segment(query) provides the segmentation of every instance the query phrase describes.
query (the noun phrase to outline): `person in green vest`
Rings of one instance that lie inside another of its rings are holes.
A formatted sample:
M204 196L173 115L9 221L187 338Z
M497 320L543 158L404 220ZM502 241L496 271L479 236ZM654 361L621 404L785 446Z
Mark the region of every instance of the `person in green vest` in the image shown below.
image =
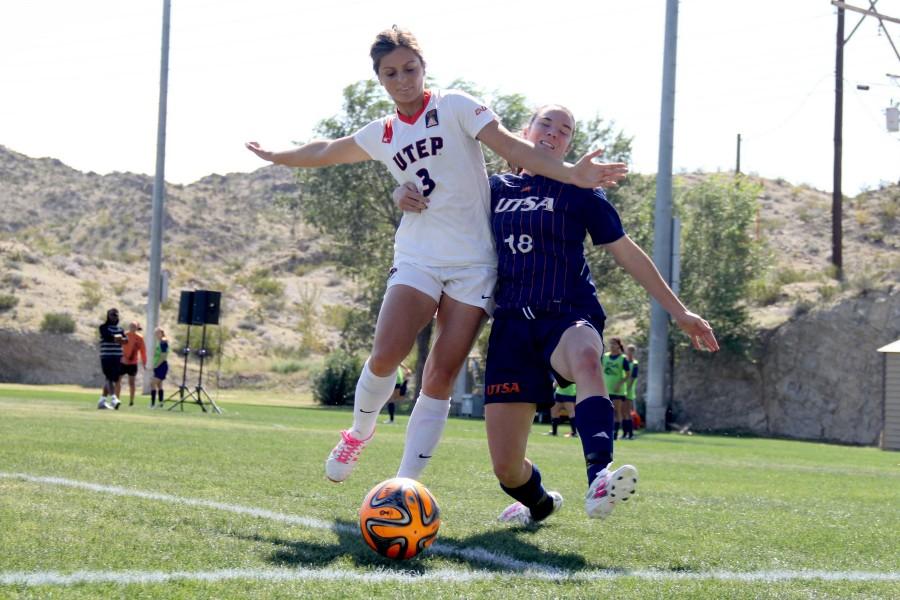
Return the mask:
M167 375L169 366L167 360L169 345L165 332L161 327L157 327L154 331L154 348L152 361L153 375L151 382L151 408L155 407L157 399L158 399L160 409L164 402L164 396L163 383Z
M565 436L568 437L577 437L577 431L575 419L576 384L574 383L564 387L560 387L554 381L554 402L551 408L551 431L544 434L547 435L557 436L558 432L558 426L561 420L561 414L564 410L568 417L572 431Z
M395 424L396 403L406 396L408 384L408 378L411 371L401 364L398 366L395 387L390 398L387 403L387 406L389 418L382 422L386 424Z
M639 362L635 356L636 348L633 344L629 344L626 348L626 358L631 367L630 372L630 376L627 383L626 392L625 413L627 416L627 420L623 421L623 439L634 439L634 422L632 418L632 414L634 410L637 393L637 379L639 372Z
M620 427L625 427L627 431L631 429L630 414L626 415L624 411L627 400L626 393L628 382L630 378L630 365L624 353L624 347L620 338L614 336L610 341L610 351L605 353L602 358L602 365L604 381L615 409L614 426L614 440L618 438Z

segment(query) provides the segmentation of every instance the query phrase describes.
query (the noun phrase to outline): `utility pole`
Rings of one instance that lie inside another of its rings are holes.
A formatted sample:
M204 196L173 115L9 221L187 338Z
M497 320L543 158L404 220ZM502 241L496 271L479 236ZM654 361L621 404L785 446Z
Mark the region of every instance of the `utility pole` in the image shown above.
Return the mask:
M155 330L159 322L159 310L162 284L161 279L161 255L165 189L165 155L166 133L168 65L170 18L170 0L163 0L163 17L158 116L156 166L152 200L152 214L150 242L150 260L146 328L145 334L148 348L148 362L152 360L153 350L155 346ZM152 374L152 364L144 372L143 394L149 393L150 378Z
M836 271L835 275L839 280L843 280L842 255L842 127L843 105L843 47L845 43L844 36L844 8L839 6L837 12L836 57L835 82L834 154L833 188L832 209L832 262Z
M837 8L836 58L835 79L834 161L832 212L832 262L836 270L837 279L843 279L842 240L842 127L843 105L843 50L866 17L871 16L876 18L896 57L900 60L900 53L887 31L884 21L900 23L900 19L879 13L875 9L878 0L868 0L869 8L861 8L848 4L842 0L831 0L831 4ZM847 37L844 36L845 9L863 15Z
M654 220L654 240L653 259L662 277L667 283L671 283L672 239L672 180L675 84L678 0L666 0L666 15L659 151ZM668 364L668 315L658 302L651 300L651 319L648 357L647 426L650 431L664 431L667 404L664 389L665 372Z
M739 133L737 134L736 155L736 161L735 174L741 174L740 160L741 162L741 134Z

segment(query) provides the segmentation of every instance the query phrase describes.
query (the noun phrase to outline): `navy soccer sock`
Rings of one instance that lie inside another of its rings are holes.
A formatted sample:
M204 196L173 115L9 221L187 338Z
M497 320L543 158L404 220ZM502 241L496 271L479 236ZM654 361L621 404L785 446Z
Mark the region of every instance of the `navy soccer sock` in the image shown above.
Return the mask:
M157 393L155 389L154 389L152 390L151 391L151 406L155 405L156 395Z
M623 430L623 437L633 437L633 423L631 419L627 419L622 422Z
M394 422L395 412L395 403L389 401L388 406L389 420Z
M582 445L587 467L587 475L589 485L600 471L612 462L613 450L614 409L610 399L602 396L594 396L583 399L577 406L575 415L577 427Z
M529 508L532 517L536 522L544 519L552 513L553 509L553 501L542 485L540 472L536 465L532 464L533 471L529 480L521 486L514 488L509 488L500 483L501 489L510 496L524 505Z
M615 420L614 424L613 435L613 439L618 439L619 435L620 427L620 422Z
M554 418L551 420L552 430L552 435L557 435L558 427L560 420L559 418Z

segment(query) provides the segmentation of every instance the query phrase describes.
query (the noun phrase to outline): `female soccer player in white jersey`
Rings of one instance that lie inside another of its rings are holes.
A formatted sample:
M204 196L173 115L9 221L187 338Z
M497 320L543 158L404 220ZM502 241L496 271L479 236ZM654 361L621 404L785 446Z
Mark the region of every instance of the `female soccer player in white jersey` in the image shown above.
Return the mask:
M489 108L461 91L425 90L425 64L418 42L410 32L395 27L379 33L369 52L379 81L396 104L396 113L370 123L352 136L312 142L285 152L270 152L252 141L246 147L263 159L288 166L317 167L376 159L384 163L399 183L416 183L431 203L422 214L405 214L396 233L394 263L376 326L374 345L356 387L353 423L326 459L326 476L333 481L343 481L350 475L362 450L374 433L377 416L394 388L396 369L412 348L418 333L437 314L435 340L424 369L422 392L409 419L405 449L398 476L418 478L434 452L446 422L453 379L460 368L491 305L496 275L496 262L489 225L489 188L479 140L510 162L577 186L590 188L615 182L625 175L625 164L600 164L592 161L600 152L585 155L574 165L566 165L560 157L544 153L502 127Z
M498 264L497 304L489 344L485 382L485 415L489 449L495 473L504 491L517 501L499 515L503 521L527 524L543 520L562 505L562 496L544 489L538 468L526 456L526 447L537 404L550 395L548 370L563 387L573 382L577 385L575 419L587 466L588 488L584 506L589 517L606 517L619 500L627 500L636 488L637 470L628 464L612 472L606 468L612 463L614 410L605 386L601 367L604 315L582 247L588 232L594 244L602 245L668 311L697 348L719 349L710 325L699 316L687 310L661 278L650 258L625 234L618 215L601 189L583 189L537 174L527 166L520 174L495 175L490 178L492 221ZM561 159L566 155L576 122L567 108L551 105L538 110L525 130L525 138L550 157ZM402 210L417 211L430 204L420 192L405 186L394 191L394 199Z

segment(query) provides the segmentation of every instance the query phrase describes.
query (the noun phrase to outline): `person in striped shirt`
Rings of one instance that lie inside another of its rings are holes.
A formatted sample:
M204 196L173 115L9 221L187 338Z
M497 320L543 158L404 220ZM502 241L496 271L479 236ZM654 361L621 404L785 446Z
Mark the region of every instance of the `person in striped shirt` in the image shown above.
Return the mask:
M106 320L99 328L100 342L100 356L101 366L105 379L102 393L98 403L97 409L119 409L120 403L118 396L120 389L121 365L123 354L122 346L127 342L124 330L119 325L119 313L116 308L112 308L107 311Z
M626 235L618 215L601 189L582 189L526 170L494 176L490 177L492 226L498 262L497 303L489 343L485 381L485 414L488 442L493 468L503 490L516 501L500 514L501 521L526 524L542 521L562 506L562 495L544 488L538 467L526 457L527 442L537 403L550 395L548 373L552 373L560 385L577 384L575 419L587 467L588 488L584 508L591 519L609 516L617 502L627 500L635 490L638 471L629 464L610 471L613 454L613 408L602 377L603 331L605 317L582 246L588 233L595 245L602 245L669 312L698 349L719 349L710 324L687 309L664 282L649 257ZM564 158L574 133L575 120L570 111L555 104L537 110L523 133L527 141L554 158ZM395 190L394 199L402 210L421 211L428 205L427 198L409 186Z

